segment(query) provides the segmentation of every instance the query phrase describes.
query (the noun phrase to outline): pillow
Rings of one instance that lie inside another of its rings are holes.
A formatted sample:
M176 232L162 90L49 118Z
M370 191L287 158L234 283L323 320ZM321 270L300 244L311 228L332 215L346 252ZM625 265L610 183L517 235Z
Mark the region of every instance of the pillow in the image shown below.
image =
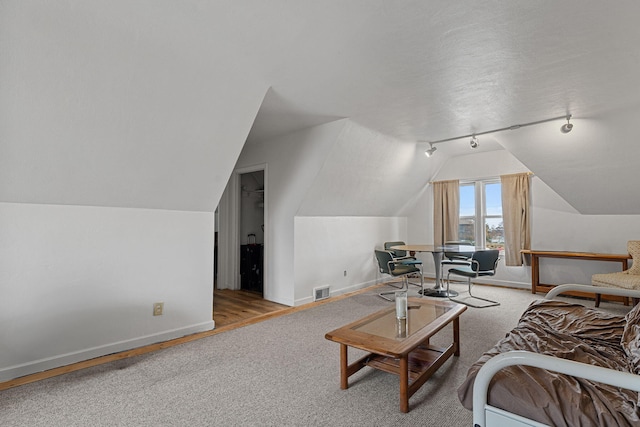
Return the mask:
M636 304L632 310L625 316L625 324L620 344L628 358L629 365L633 373L640 374L640 304Z

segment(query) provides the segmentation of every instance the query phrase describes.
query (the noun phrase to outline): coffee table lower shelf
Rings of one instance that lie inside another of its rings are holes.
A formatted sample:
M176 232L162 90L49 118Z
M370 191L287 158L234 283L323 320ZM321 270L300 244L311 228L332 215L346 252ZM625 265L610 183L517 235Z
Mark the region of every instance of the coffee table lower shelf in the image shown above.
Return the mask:
M400 376L400 404L402 412L408 412L408 400L452 355L457 355L457 343L454 343L445 348L440 348L428 345L421 345L410 352L407 356L397 358L371 353L346 367L344 371L343 390L349 386L347 378L366 366Z
M430 377L453 353L453 345L447 348L438 348L430 346L426 347L420 347L414 350L409 354L408 365L408 375L410 383L414 383L422 376L426 374ZM370 367L393 374L399 375L400 371L400 359L387 356L378 355L372 353L365 359L365 364ZM451 350L448 355L447 350Z

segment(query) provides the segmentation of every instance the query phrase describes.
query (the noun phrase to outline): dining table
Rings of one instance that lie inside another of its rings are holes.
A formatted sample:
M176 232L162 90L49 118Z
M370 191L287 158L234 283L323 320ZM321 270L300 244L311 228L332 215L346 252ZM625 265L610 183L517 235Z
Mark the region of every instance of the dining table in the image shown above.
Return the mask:
M477 247L469 245L444 245L422 244L407 244L403 245L398 245L390 247L389 249L409 252L412 257L417 253L431 253L434 261L435 275L435 286L432 288L425 288L421 293L425 296L437 297L441 298L454 297L459 294L455 291L451 290L447 291L446 287L443 286L441 275L441 262L445 252L449 253L464 252L475 252Z

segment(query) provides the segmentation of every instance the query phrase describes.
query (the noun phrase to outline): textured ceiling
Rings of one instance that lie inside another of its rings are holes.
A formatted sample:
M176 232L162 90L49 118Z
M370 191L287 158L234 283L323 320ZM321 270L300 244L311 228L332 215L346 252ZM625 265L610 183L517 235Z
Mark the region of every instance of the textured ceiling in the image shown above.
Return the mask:
M554 1L384 1L340 1L306 2L274 20L275 33L286 32L289 38L268 60L274 61L269 80L274 95L265 100L250 137L258 140L306 124L315 124L332 117L348 117L362 125L403 140L435 140L573 113L574 117L587 117L640 105L637 77L640 73L640 32L636 21L640 11L640 1L603 2L574 0Z
M286 15L290 37L270 59L278 63L268 77L271 88L261 107L248 139L254 141L345 116L365 127L405 141L433 141L571 114L575 129L568 136L559 132L561 121L480 137L480 151L506 148L582 214L640 214L640 190L624 184L632 180L640 150L635 142L635 124L640 118L640 28L636 23L640 12L640 1L605 2L573 0L553 1L362 1L305 3ZM439 144L436 155L458 156L470 153L469 140L465 139Z
M587 0L508 0L494 1L458 0L221 0L205 2L197 0L74 0L63 2L11 0L0 2L0 149L0 201L82 204L212 211L246 139L256 141L345 117L363 127L403 142L438 140L572 113L577 127L567 136L556 131L560 123L546 126L544 136L528 129L481 138L481 149L506 148L582 213L640 213L640 189L618 194L610 189L628 181L628 171L640 156L634 135L640 112L640 25L640 2L633 0L610 2ZM470 152L467 140L438 145L438 154L452 156ZM624 121L612 119L631 110L631 115Z

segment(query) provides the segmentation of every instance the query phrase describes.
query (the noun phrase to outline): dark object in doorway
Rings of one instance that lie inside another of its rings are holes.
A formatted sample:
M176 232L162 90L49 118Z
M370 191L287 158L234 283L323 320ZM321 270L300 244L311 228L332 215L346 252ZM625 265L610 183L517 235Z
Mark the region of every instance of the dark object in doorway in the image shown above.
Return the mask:
M263 244L250 244L248 245L241 245L241 258L240 263L241 285L241 289L263 293Z

